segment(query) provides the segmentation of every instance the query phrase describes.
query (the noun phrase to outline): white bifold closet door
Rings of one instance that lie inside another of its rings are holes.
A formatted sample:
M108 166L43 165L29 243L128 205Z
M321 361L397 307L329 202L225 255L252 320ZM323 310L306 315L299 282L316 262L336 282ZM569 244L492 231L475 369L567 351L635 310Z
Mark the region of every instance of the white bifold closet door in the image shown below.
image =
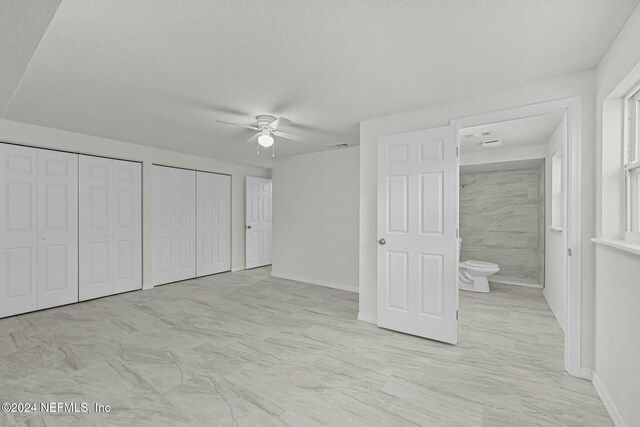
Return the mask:
M231 267L230 247L231 225L230 217L231 211L230 204L231 176L204 172L197 172L197 277L201 276L229 271Z
M77 203L77 155L0 143L0 317L76 302L78 290Z
M38 150L38 156L38 309L53 307L78 301L78 155L74 154L47 150Z
M89 156L79 156L79 187L80 203L79 230L80 260L79 277L79 300L85 300L142 288L141 257L141 167L139 163Z
M196 200L196 171L153 165L153 281L155 285L188 279L196 277L196 220L195 216Z

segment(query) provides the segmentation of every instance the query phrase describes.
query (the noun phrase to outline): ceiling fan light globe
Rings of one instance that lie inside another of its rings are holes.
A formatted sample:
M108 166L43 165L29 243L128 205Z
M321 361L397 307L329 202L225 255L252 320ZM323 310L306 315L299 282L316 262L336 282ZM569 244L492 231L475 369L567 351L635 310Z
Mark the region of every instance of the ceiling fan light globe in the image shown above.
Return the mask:
M272 136L267 134L263 134L258 137L258 143L262 146L266 148L272 146L274 142L274 140Z

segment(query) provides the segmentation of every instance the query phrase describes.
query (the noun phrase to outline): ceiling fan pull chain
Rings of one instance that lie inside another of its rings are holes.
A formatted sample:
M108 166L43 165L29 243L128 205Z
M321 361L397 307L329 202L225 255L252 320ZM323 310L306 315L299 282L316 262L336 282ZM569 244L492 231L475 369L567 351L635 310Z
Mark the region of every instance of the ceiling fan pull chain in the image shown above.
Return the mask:
M272 157L275 157L275 142L272 146Z
M259 144L255 144L257 145L257 155L261 154L260 153L260 146Z

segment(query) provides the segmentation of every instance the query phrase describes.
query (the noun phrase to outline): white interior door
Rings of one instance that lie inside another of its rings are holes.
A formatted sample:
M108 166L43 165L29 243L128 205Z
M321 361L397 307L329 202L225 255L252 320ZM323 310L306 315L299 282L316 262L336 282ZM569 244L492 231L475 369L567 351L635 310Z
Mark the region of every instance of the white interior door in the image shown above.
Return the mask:
M203 172L197 172L196 181L197 179L197 223L196 227L197 231L197 248L196 252L197 264L197 276L211 275L215 272L214 264L215 252L214 220L215 208L215 178L214 174Z
M37 309L37 153L36 149L0 143L0 318Z
M214 236L215 248L214 265L214 272L218 273L231 270L231 176L218 174L214 174L215 188L215 195Z
M246 268L252 268L271 264L272 232L272 221L271 217L272 209L272 180L263 178L247 177L246 180Z
M112 220L113 263L111 267L113 274L113 293L118 293L141 289L142 285L142 268L141 251L142 241L141 230L142 212L141 189L141 164L136 162L113 160L112 165L113 170L112 177L113 205Z
M112 294L113 288L113 281L111 265L114 253L112 242L113 203L112 180L112 159L80 155L79 161L79 301L100 297Z
M174 195L173 199L174 203L173 209L174 213L175 230L174 235L174 281L183 280L196 277L196 217L195 213L196 203L196 172L191 170L173 169L174 185L173 184Z
M42 309L67 304L78 301L78 155L48 150L37 150L38 164L38 309Z
M141 267L141 165L137 163L90 156L80 155L79 160L79 277L79 300L85 300L142 288Z
M196 277L196 171L153 165L153 252L153 281L155 285L188 279Z
M197 277L230 270L230 176L203 172L197 172L197 248L196 252L197 262Z
M174 238L175 226L174 222L173 181L173 172L172 168L153 165L153 195L153 280L154 285L173 282L174 260Z
M438 128L383 137L379 141L378 216L378 326L444 342L457 344L458 274L457 235L458 219L458 161L454 126Z

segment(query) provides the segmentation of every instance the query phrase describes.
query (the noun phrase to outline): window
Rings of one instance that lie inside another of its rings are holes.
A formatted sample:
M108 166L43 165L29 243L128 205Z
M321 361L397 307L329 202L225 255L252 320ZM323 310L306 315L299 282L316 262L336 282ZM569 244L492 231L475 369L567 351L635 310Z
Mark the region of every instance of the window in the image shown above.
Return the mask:
M637 90L626 98L625 106L626 110L627 125L625 135L625 163L624 167L625 179L626 199L627 203L626 210L626 227L627 231L636 232L640 232L640 159L639 155L640 147L640 90Z
M560 149L552 156L551 169L551 226L553 230L560 231L563 227L563 205L562 182L562 153Z

